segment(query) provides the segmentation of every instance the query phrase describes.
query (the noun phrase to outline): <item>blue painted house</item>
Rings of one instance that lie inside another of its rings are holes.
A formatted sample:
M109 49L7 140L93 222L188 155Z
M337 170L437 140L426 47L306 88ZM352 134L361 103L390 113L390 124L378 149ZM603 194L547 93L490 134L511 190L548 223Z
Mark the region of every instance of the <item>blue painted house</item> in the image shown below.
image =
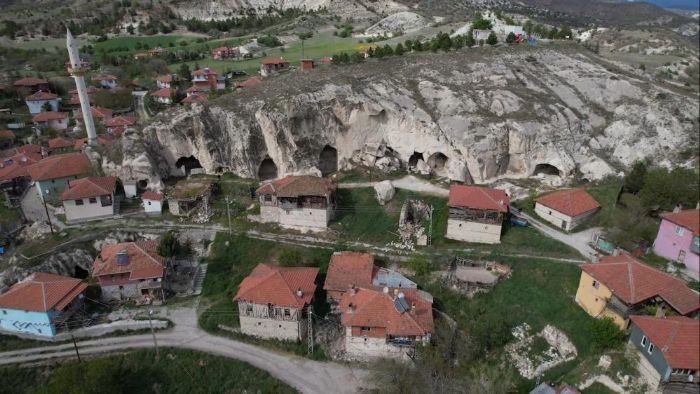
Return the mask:
M25 98L25 102L28 108L31 115L35 115L40 113L46 110L54 112L58 111L59 107L59 97L55 94L42 91L39 91L26 97Z
M630 335L629 342L636 347L640 354L640 366L652 376L658 375L660 385L675 384L684 384L692 389L700 391L699 381L700 359L700 321L682 316L655 317L651 316L631 316Z
M69 154L52 155L32 165L27 169L41 198L50 201L58 201L69 181L77 179L83 175L87 175L91 169L91 165L87 156L81 153L67 153Z
M58 326L66 322L74 312L82 306L83 299L82 295L87 287L81 280L47 273L35 273L14 285L6 292L0 295L0 331L50 337L56 336Z

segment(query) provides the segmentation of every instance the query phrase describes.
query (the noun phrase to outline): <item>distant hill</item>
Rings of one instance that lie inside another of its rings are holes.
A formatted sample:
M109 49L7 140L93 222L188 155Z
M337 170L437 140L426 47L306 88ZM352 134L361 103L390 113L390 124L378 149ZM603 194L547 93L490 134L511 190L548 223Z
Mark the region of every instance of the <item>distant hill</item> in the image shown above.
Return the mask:
M700 1L696 0L629 0L635 2L645 2L657 5L657 6L668 9L687 10L698 10L700 7Z

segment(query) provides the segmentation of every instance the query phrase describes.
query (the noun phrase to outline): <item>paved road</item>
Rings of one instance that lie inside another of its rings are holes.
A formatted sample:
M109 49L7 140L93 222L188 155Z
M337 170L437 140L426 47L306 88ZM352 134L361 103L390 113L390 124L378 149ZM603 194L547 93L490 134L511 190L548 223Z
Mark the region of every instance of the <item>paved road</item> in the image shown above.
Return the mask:
M156 333L159 346L189 349L240 360L248 363L267 372L304 393L356 393L366 386L368 371L330 362L317 362L300 357L272 351L230 339L211 335L198 328L195 310L190 308L180 308L170 312L167 317L175 323L175 327L170 330ZM153 347L153 340L151 334L147 334L89 340L78 342L79 352L83 355L101 354L135 348ZM73 358L75 354L72 344L62 344L0 353L0 364L30 363L59 358Z

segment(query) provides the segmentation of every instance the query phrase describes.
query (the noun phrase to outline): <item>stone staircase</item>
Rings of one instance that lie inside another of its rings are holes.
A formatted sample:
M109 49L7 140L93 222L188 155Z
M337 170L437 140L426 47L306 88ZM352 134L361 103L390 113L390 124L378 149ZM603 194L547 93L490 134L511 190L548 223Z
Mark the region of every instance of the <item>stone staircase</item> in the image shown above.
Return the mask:
M194 295L198 295L201 294L204 280L207 272L208 264L204 263L199 265L194 281L193 292Z

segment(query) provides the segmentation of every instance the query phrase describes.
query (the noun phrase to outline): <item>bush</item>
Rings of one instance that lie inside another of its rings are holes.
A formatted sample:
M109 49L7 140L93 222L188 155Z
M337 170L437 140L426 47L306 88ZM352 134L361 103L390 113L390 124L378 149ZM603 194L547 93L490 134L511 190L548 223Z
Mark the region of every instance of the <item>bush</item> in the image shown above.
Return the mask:
M498 42L498 40L495 34L494 32L490 33L486 41L487 44L490 45L496 45Z
M432 270L432 267L430 263L424 256L420 255L415 255L410 258L406 264L407 267L413 271L414 271L416 276L421 276L429 274Z
M472 25L472 29L483 30L489 30L493 28L492 24L489 20L483 19L480 17L474 21Z
M189 241L181 244L178 240L174 232L169 230L161 239L157 250L158 254L164 257L177 257L186 256L192 253L192 249L191 245Z
M594 319L587 325L586 329L593 339L592 344L594 350L601 351L617 348L622 345L625 337L624 332L620 330L611 317L605 317L600 319Z
M282 42L275 36L269 35L258 38L257 40L259 44L269 47L274 47L281 46Z
M511 44L515 42L516 41L516 37L514 33L512 32L511 32L507 35L506 39L506 43Z

